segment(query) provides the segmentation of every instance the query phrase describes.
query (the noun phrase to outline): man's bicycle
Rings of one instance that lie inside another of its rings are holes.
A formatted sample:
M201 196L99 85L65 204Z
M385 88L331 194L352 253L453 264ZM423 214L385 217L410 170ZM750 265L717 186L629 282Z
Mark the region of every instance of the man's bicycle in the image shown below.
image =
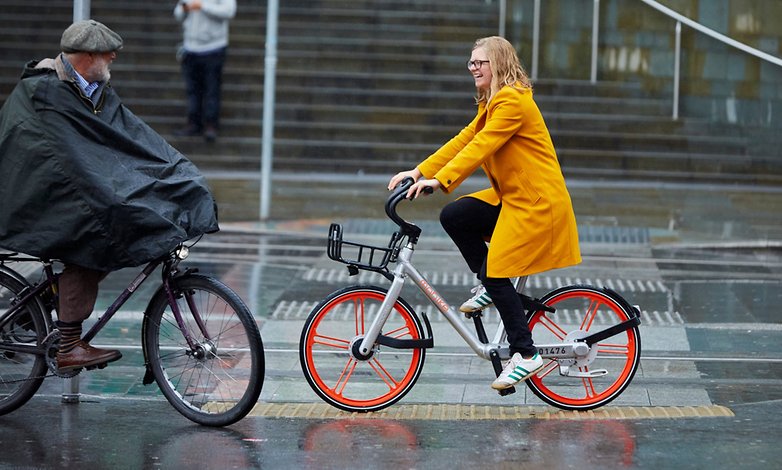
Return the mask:
M327 251L330 258L345 264L352 276L363 270L378 272L391 282L389 289L370 285L355 285L333 292L315 307L304 324L299 346L301 367L309 384L324 401L338 408L353 412L376 411L394 404L409 392L421 374L427 349L433 347L433 335L427 316L423 314L423 325L417 313L400 295L406 280L410 278L478 356L491 362L497 376L502 370L502 362L510 356L502 321L491 340L487 336L480 312L464 314L473 321L475 333L468 328L455 307L450 305L412 264L412 257L421 232L420 228L402 219L396 210L413 181L408 178L392 192L385 205L386 215L399 226L386 247L371 246L343 240L342 227L336 223L330 226ZM545 367L525 382L531 391L546 403L567 410L589 410L605 405L620 395L633 379L640 362L639 309L631 305L617 293L609 289L582 285L571 285L557 288L537 300L521 294L526 278L517 281L517 289L522 298L534 342L544 360ZM514 387L499 392L504 395L516 392ZM397 264L391 272L387 266L392 262Z
M143 379L145 386L155 380L166 399L184 416L197 423L210 426L224 426L240 420L253 408L262 390L265 363L262 340L254 317L236 293L216 279L198 274L192 269L179 269L180 262L188 256L189 246L181 245L168 255L148 263L86 334L83 339L89 342L152 273L162 264L162 283L151 298L144 313L142 325L142 346L146 372ZM11 412L26 403L37 391L47 376L74 377L81 369L64 372L57 369L56 358L60 336L52 321L51 313L57 306L57 281L59 276L50 260L10 253L0 255L0 415ZM37 261L43 268L42 281L34 285L10 266Z

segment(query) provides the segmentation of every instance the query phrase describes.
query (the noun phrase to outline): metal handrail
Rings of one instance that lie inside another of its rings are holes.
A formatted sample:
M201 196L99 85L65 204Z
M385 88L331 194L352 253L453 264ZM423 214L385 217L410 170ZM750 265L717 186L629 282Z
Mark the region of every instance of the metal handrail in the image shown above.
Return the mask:
M653 0L640 0L644 3L662 13L676 20L675 35L673 94L672 119L677 120L679 115L680 77L681 55L681 25L682 23L696 30L728 45L776 65L782 66L782 59L776 57L728 37L696 22Z
M726 44L762 59L777 65L782 66L782 59L754 48L715 31L692 20L661 4L654 0L640 0L644 3L670 17L698 31L722 42Z
M668 16L676 21L675 34L673 101L672 118L678 120L680 85L681 45L681 27L682 23L706 35L749 54L776 65L782 66L782 59L742 43L700 24L653 0L640 0L645 4ZM531 77L534 82L538 77L540 30L540 0L534 0L533 7L533 21L531 71ZM594 84L597 82L597 67L600 0L593 0L592 44L591 59L590 82ZM506 16L506 0L500 0L499 34L504 37Z

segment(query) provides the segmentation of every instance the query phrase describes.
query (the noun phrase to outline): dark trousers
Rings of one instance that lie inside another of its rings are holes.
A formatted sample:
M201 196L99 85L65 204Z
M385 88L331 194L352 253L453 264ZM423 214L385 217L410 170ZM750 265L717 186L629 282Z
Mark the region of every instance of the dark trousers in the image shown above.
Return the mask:
M188 110L188 123L194 130L201 131L204 126L218 128L219 120L221 93L222 70L226 57L226 47L216 51L203 54L189 53L185 54L182 61L182 69L186 87Z
M488 248L485 241L493 232L502 206L494 206L474 198L465 197L450 203L443 208L440 215L440 223L457 246L472 272L476 273L491 298L503 322L508 338L511 354L518 352L523 356L530 356L536 353L520 297L509 278L491 278L487 276L487 260Z
M60 321L71 323L79 323L85 320L91 315L97 298L99 282L105 278L107 273L70 264L65 266L63 271L59 278L58 283L59 300L58 317Z

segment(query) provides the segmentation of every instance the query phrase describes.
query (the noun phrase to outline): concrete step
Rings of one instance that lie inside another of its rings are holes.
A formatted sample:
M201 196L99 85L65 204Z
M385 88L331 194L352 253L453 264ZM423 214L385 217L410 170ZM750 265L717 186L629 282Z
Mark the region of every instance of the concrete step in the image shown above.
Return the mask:
M692 150L676 152L668 150L603 149L556 146L563 169L583 169L629 171L677 172L699 172L703 174L724 173L740 178L739 174L776 175L782 182L782 163L773 156L761 157L730 153L702 153ZM346 141L338 142L329 140L315 141L303 141L299 139L276 139L274 156L275 168L293 171L316 168L323 171L379 173L387 173L414 166L438 147L439 143L381 142ZM215 168L216 163L236 169L250 170L256 167L260 157L260 138L244 138L228 141L221 138L210 147L205 147L201 138L170 138L173 145L205 168ZM235 146L242 146L237 153Z
M276 96L275 169L390 173L414 165L458 131L474 114L473 86L465 65L474 38L495 34L498 3L479 0L329 0L286 0L280 9ZM594 84L581 80L541 80L535 84L535 98L546 119L566 174L613 177L662 175L668 178L717 178L732 171L739 178L759 178L782 173L771 156L779 153L763 132L689 119L670 120L670 98L649 92L638 83L604 81ZM173 3L147 0L92 0L93 17L108 24L125 38L126 44L113 68L112 84L128 106L199 165L208 169L255 170L260 158L264 66L265 0L243 0L231 25L231 46L224 76L222 128L218 142L206 145L200 137L174 137L172 132L182 126L185 114L184 87L174 54L181 37L180 27L172 16ZM55 55L62 29L71 21L72 0L0 0L0 50L0 103L13 87L26 60Z

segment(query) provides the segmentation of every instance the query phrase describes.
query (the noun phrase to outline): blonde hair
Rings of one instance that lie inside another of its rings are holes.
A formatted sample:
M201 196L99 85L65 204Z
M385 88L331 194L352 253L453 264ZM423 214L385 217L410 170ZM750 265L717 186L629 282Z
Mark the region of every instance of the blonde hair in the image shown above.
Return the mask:
M528 76L521 64L514 47L505 39L499 36L493 36L478 39L474 44L473 50L480 47L485 50L492 73L490 90L477 89L476 103L489 101L503 86L510 86L519 89L531 89L532 85Z

